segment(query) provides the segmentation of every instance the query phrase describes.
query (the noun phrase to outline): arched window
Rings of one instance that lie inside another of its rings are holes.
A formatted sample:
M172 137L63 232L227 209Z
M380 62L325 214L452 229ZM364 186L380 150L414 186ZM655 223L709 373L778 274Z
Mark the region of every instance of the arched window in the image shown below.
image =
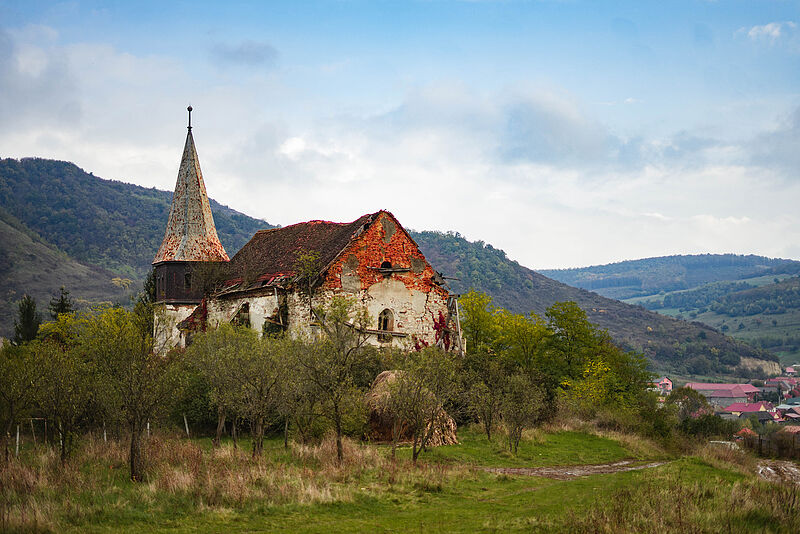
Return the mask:
M378 316L378 330L383 331L378 336L378 341L385 342L391 341L392 337L389 332L393 331L394 323L392 311L388 309L384 309Z

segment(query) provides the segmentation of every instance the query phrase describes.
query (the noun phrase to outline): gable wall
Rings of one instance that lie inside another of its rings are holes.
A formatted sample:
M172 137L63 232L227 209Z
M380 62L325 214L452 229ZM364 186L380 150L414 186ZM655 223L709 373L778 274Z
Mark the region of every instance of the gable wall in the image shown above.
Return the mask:
M415 289L426 293L435 292L447 297L447 291L433 282L435 272L413 241L392 216L385 212L379 212L378 216L364 233L351 243L335 261L329 269L323 285L324 289L340 289L351 292L368 289L374 284L383 281L385 276L376 270L385 261L391 262L393 267L411 269L405 273L393 273L390 278L401 282L409 289Z
M392 216L381 211L366 231L349 245L329 268L322 286L316 293L315 305L323 304L335 295L354 295L367 310L373 322L372 328L377 328L377 316L385 309L391 310L394 318L394 331L405 333L407 337L393 337L391 343L396 346L413 345L415 338L423 340L432 346L435 342L434 318L438 318L440 311L446 318L448 291L434 282L435 272L413 241ZM386 275L377 270L384 261L389 261L393 268L408 268L408 272L394 273ZM377 345L387 345L375 336L371 340Z

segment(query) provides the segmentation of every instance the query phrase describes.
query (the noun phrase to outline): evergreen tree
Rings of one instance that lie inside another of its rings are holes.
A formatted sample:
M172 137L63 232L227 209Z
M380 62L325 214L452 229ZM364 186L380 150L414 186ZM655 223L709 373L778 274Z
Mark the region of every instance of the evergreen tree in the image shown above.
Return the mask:
M152 267L143 283L143 289L139 296L139 302L146 304L151 304L157 301L156 289L155 270Z
M18 320L15 320L14 329L15 332L13 342L17 345L28 342L35 339L42 321L41 314L36 311L36 301L29 295L25 294L19 302L18 309Z
M59 314L68 314L74 311L73 303L68 290L66 290L64 286L60 286L60 296L51 298L49 306L50 314L54 320L57 320Z

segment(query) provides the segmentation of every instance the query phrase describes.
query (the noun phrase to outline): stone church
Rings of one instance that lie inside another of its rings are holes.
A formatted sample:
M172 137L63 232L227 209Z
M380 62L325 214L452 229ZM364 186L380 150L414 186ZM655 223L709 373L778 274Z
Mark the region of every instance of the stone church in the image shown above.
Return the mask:
M227 322L245 325L264 334L285 331L295 336L313 335L315 331L313 309L324 305L337 295L349 296L369 312L372 327L366 331L373 345L413 348L437 345L449 350L463 351L457 300L449 292L442 276L431 267L412 238L390 212L383 210L361 216L353 222L343 223L316 220L278 228L258 231L244 247L230 260L217 234L192 134L190 106L190 122L164 239L153 261L157 301L155 333L157 346L163 349L186 346L194 334ZM209 273L213 273L215 283L209 288Z

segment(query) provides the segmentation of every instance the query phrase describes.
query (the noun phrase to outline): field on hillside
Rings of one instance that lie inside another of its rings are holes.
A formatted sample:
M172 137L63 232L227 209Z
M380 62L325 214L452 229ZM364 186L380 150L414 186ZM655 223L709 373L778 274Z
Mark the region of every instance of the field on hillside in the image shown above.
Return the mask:
M800 529L800 489L758 481L752 474L756 462L742 453L707 448L690 457L671 457L649 442L625 436L597 435L596 431L551 428L527 433L518 456L507 453L500 436L491 444L475 428L460 431L460 444L428 451L416 466L407 460L407 449L401 449L397 464L388 459L388 447L347 442L344 466L334 465L335 447L331 440L314 447L292 444L285 450L281 439L268 439L263 459L252 460L244 440L237 450L228 442L213 450L208 439L190 440L159 435L148 442L148 479L136 485L127 479L124 445L88 437L67 468L60 469L55 451L26 445L19 458L0 471L0 530L47 532L196 532L200 531L387 532L417 531L456 532L536 531L543 532L661 532L665 531L739 532L751 529L768 532L788 532ZM561 466L618 462L625 458L638 467L647 460L660 460L653 467L573 478L574 469L554 469L550 477L488 472L482 467Z
M724 333L776 354L784 366L796 363L800 358L800 310L793 299L799 284L797 277L786 273L748 278L735 282L735 284L750 286L742 290L731 286L732 282L717 282L691 289L663 293L656 295L626 299L626 303L643 305L661 314L680 319L704 323ZM765 303L765 295L773 297L777 304L771 308L755 313L745 307ZM736 312L736 301L743 303L741 311ZM668 307L681 302L681 307Z

